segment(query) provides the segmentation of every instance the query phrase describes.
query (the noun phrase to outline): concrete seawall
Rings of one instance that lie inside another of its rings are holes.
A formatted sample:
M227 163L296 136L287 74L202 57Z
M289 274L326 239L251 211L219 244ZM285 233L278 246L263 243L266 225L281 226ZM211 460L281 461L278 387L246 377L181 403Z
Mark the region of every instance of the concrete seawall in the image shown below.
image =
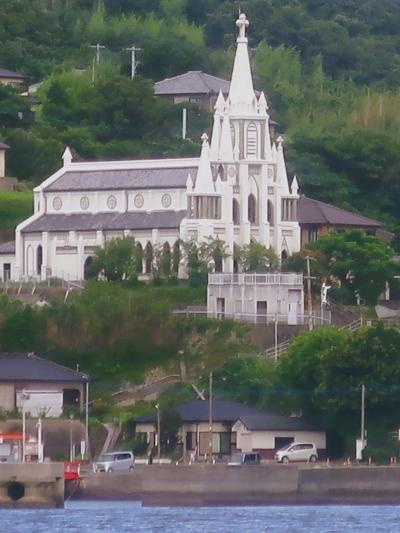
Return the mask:
M84 479L75 496L80 499L112 499L138 500L147 505L257 505L277 503L382 503L393 502L400 503L400 467L312 467L292 465L273 465L230 467L225 465L167 466L156 466L139 467L132 473L91 475Z
M61 463L0 463L0 508L9 507L64 507L64 465Z

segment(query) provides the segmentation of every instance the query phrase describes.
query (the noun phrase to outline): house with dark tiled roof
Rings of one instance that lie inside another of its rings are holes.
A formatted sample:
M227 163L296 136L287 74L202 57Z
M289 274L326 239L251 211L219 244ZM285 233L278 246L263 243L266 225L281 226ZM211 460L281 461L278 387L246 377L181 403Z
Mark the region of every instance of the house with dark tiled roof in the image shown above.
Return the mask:
M16 72L4 68L0 68L0 83L6 85L18 86L25 85L29 79L26 75Z
M24 408L26 412L30 412L34 416L60 416L64 408L70 406L79 408L83 410L88 389L89 376L83 373L42 358L32 353L20 353L0 352L0 411L6 412Z
M213 456L227 456L237 451L247 452L252 451L259 452L263 458L274 458L275 451L292 442L304 442L315 443L321 455L325 453L326 444L325 431L318 425L302 417L294 416L285 416L268 413L259 409L233 401L213 399L211 404L212 446ZM183 455L194 458L201 458L210 451L210 403L206 400L194 400L173 407L179 416L181 425L179 434ZM145 438L151 449L157 441L157 414L153 412L134 419L135 431L138 438Z
M344 231L352 229L359 229L363 230L367 233L388 240L394 237L392 234L384 229L383 223L373 219L366 217L355 212L348 211L318 200L312 199L305 196L300 196L298 204L298 208L297 215L301 230L301 245L303 246L309 242L313 242L321 236L325 235L332 231Z
M183 74L179 75L159 81L154 84L154 91L156 96L162 97L176 104L186 102L194 102L206 108L210 111L213 111L220 90L225 97L229 95L230 81L196 70L198 71L189 71Z

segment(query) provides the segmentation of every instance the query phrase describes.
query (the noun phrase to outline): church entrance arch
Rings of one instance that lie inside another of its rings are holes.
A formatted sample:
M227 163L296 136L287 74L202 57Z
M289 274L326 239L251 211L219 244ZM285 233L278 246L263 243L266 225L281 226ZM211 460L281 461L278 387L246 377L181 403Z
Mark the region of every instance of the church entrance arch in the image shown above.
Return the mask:
M36 273L37 275L41 275L41 269L43 261L43 250L41 245L40 244L37 248L36 253Z
M148 242L145 249L145 273L147 274L151 274L152 270L153 254L153 250L152 243Z
M137 263L137 267L138 273L139 275L143 273L143 257L144 255L143 248L140 242L137 242L135 248L135 258Z
M34 254L33 249L31 245L30 244L27 248L26 253L26 273L28 276L32 276L34 271Z
M95 277L93 271L93 258L94 257L91 256L87 257L84 263L84 279L86 280L91 279Z
M251 224L256 224L257 222L257 216L256 207L257 205L255 196L251 193L248 198L248 219Z
M234 197L232 205L232 216L234 225L239 225L240 223L240 209L239 202Z

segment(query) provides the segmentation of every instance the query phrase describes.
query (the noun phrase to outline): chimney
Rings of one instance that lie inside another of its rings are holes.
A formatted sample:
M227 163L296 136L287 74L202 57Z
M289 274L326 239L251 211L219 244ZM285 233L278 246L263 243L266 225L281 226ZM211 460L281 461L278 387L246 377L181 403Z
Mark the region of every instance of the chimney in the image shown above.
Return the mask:
M0 179L3 178L5 178L6 174L5 173L5 154L7 149L9 149L9 146L1 142L0 143Z

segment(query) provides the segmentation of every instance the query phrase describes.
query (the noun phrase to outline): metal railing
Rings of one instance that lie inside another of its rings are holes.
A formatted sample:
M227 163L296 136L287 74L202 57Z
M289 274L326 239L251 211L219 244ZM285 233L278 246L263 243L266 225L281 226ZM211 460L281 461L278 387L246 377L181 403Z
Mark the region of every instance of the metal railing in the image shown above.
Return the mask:
M289 339L269 348L264 351L264 356L269 359L277 360L283 353L287 352L293 339ZM353 332L358 331L361 327L365 326L369 327L373 325L374 321L372 320L366 320L362 317L360 317L339 328L341 330ZM317 323L313 319L313 326L322 325Z
M237 274L229 273L212 273L208 275L208 284L211 285L303 285L303 274L287 273L241 273Z
M172 314L176 316L187 317L206 317L211 319L224 320L231 320L256 324L272 324L276 322L279 324L294 325L303 325L308 323L308 315L298 313L295 317L291 317L288 313L269 313L265 314L257 313L229 313L222 311L208 311L206 306L193 306L182 309L177 309L172 311ZM331 323L331 312L326 312L322 317L318 315L313 315L313 322L314 326L327 325Z

